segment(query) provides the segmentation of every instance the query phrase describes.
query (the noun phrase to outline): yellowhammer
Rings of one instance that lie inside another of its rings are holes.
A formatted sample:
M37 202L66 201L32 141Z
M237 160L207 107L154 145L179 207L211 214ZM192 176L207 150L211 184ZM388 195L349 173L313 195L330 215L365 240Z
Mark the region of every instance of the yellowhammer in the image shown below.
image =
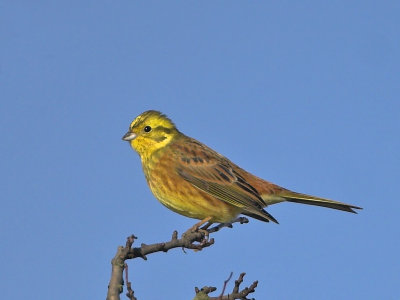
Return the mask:
M271 221L278 223L276 219L262 208L269 205L285 201L321 206L355 213L354 209L360 209L360 207L331 200L294 192L257 177L244 170L225 157L198 141L185 135L179 131L171 120L158 111L151 110L143 113L134 119L130 126L129 131L123 136L123 140L129 141L133 149L140 155L143 169L148 184L155 197L168 208L185 216L206 221L224 223L233 221L240 213L266 222Z

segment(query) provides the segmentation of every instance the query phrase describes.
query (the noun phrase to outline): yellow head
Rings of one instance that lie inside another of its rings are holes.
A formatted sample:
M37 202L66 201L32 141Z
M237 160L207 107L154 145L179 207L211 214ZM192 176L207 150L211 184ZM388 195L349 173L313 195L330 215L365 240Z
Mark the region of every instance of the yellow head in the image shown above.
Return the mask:
M142 160L146 160L156 151L162 148L172 141L179 133L174 124L170 119L160 112L152 110L149 110L136 117L130 125L129 130L123 137L122 139L130 142L131 146L140 156Z

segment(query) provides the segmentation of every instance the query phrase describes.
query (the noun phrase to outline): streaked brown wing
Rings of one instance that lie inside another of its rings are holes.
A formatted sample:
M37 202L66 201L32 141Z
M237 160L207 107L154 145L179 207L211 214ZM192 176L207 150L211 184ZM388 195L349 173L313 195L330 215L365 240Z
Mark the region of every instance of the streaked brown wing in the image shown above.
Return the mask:
M191 139L186 142L184 146L178 144L174 155L180 156L177 160L176 171L184 179L196 187L220 200L224 201L243 210L243 213L264 221L272 221L277 223L276 219L264 210L265 203L256 189L234 170L235 166L228 160L209 148Z

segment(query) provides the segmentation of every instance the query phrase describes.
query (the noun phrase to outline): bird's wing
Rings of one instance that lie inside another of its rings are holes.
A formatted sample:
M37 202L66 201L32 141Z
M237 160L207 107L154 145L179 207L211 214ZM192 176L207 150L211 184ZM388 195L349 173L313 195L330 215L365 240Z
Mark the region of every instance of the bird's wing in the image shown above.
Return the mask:
M265 221L271 221L278 223L276 219L263 209L265 203L257 190L235 171L235 166L228 160L211 149L195 141L192 142L183 147L179 146L174 153L178 156L176 160L176 171L183 179L189 182L197 188L219 199L242 209L243 213L255 218Z

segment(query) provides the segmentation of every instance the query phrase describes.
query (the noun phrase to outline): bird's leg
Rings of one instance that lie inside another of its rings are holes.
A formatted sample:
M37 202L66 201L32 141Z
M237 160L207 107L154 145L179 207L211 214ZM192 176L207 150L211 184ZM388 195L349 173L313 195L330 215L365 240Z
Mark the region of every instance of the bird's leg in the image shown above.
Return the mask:
M191 229L192 231L196 231L204 224L210 221L211 219L211 217L207 217L205 218L199 222L194 225L193 226ZM204 228L207 229L209 226L209 224L204 225L208 227Z
M209 233L210 233L208 229L213 223L211 221L207 221L207 223L199 229L199 231L203 232L205 236L203 243L204 242L208 242L209 238Z
M208 229L213 223L209 221L207 221L207 222L204 226L199 229L203 230L208 230Z
M195 232L200 232L204 234L204 242L207 242L209 237L208 227L213 223L208 221L212 220L211 219L211 217L207 217L194 225L190 230L190 231ZM205 225L202 227L200 226ZM206 223L208 224L205 224Z

